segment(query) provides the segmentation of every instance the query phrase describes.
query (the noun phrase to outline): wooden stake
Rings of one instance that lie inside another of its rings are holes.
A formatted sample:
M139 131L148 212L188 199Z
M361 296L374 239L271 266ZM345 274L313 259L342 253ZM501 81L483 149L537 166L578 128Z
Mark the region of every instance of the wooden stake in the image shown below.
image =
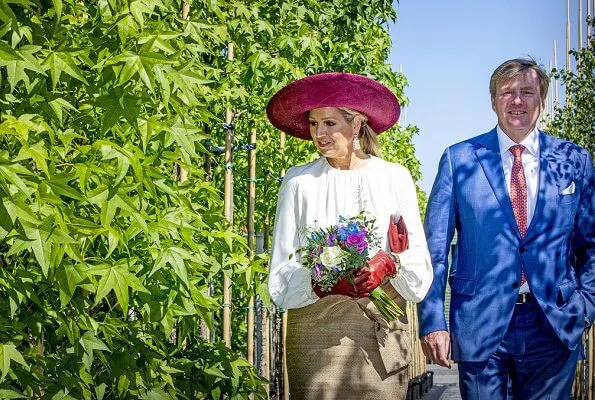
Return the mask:
M289 386L287 370L286 353L285 346L287 327L287 311L285 310L282 314L281 334L282 346L282 361L283 377L284 399L289 400L289 396L290 390ZM282 157L282 163L283 167L280 173L280 177L284 177L285 173L285 162L284 151L285 147L286 135L284 132L280 132L280 153Z
M225 136L225 166L224 189L224 215L229 222L233 225L233 138L233 129L227 129ZM231 304L232 300L231 285L231 279L224 274L223 283L223 319L222 323L223 327L223 339L227 347L231 347ZM226 111L226 123L230 125L233 121L233 112L229 107ZM228 60L234 60L234 44L229 42L228 49Z
M252 148L249 152L248 161L249 176L248 183L248 200L247 223L248 249L249 248L250 256L255 255L255 239L254 224L255 208L256 186L255 182L256 178L256 149ZM256 129L251 129L250 140L250 145L256 145Z
M583 44L583 12L583 0L578 0L578 51L582 50Z
M272 382L275 392L278 393L278 385L276 385L276 380L271 380L273 375L272 371L276 366L275 355L272 350L277 348L276 344L277 337L274 332L275 326L274 320L270 320L272 315L274 318L275 312L269 314L269 310L265 308L260 304L261 308L262 326L262 349L260 370L261 376ZM263 216L263 252L268 252L269 248L269 239L270 233L268 205ZM265 170L263 180L263 197L268 193L269 172ZM270 391L269 385L265 385L268 399Z
M261 319L262 328L261 326L262 338L261 360L260 371L260 375L266 379L270 381L270 342L271 338L269 333L270 325L270 321L268 309L263 306L261 301L259 305L261 312ZM269 385L266 383L265 388L268 397L270 390Z
M595 389L593 376L594 364L595 360L594 353L594 345L593 341L595 340L594 330L592 327L588 332L588 339L589 337L588 343L587 362L590 367L590 371L588 385L588 397L587 395L588 400L595 400Z
M253 259L255 252L255 239L254 224L255 202L256 157L256 149L252 148L249 152L248 159L249 178L248 181L248 200L247 223L248 249L250 258ZM249 300L247 320L247 356L248 360L255 364L254 341L254 307L255 301L252 295ZM252 128L250 136L250 144L256 144L256 129Z
M290 389L288 377L287 366L286 350L285 341L287 331L287 327L288 317L287 311L286 309L282 316L282 326L281 333L282 331L283 349L282 354L283 376L284 400L290 400Z
M554 80L554 91L555 89L554 96L554 106L558 108L559 96L558 88L559 86L558 80L556 77ZM554 49L554 67L557 71L558 66L557 63L557 43L555 39L553 43Z
M591 47L590 42L590 38L592 34L593 31L590 24L587 24L586 46L588 50ZM587 0L587 14L590 19L594 18L593 12L592 5L591 1ZM595 5L595 0L593 3L594 7Z
M550 77L550 84L548 88L548 92L546 98L546 106L545 115L546 116L542 115L542 121L546 122L547 124L547 121L551 120L553 113L554 108L553 105L553 77ZM549 70L550 74L553 68L553 64L551 60L549 62Z
M204 161L205 181L212 181L212 162L211 157L209 151L207 151L204 157ZM207 325L203 319L199 319L199 325L200 339L207 340L212 342L211 337L212 333ZM212 280L209 282L209 286L202 292L207 296L212 296L211 290ZM210 130L208 124L205 129L206 136L210 136ZM206 146L210 148L210 145ZM211 313L212 316L215 313Z
M184 1L183 0L181 5L182 11L182 17L184 20L188 19L189 15L190 8L190 4L188 2Z
M570 0L567 0L567 13L566 34L566 68L569 72L571 70L570 57L570 52L571 48L570 41L570 29L571 31L570 22ZM568 91L568 88L566 88L566 91Z

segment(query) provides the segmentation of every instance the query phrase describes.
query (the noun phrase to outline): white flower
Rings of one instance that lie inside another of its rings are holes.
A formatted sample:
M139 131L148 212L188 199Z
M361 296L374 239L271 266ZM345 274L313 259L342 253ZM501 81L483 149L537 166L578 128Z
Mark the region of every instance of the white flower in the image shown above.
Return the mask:
M323 265L329 268L335 267L342 261L343 257L340 247L336 246L330 247L324 247L324 248L320 256L320 260Z

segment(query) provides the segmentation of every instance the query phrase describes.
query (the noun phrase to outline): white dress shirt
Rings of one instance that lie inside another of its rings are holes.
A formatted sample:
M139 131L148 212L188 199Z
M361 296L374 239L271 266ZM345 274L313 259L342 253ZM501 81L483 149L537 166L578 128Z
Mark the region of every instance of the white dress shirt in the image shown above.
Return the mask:
M539 132L537 126L520 144L525 147L521 157L525 176L527 192L527 227L529 226L534 214L538 194L539 174ZM510 193L510 180L514 157L509 148L517 144L505 134L499 125L497 127L497 133L504 175L509 195ZM520 293L525 293L530 291L527 282L520 287Z
M272 244L268 285L272 300L279 306L287 309L304 307L319 300L312 288L310 271L301 265L301 256L296 250L305 245L304 236L306 228L325 228L337 223L340 215L349 218L365 210L376 217L377 234L381 239L380 248L370 250L373 255L380 249L388 250L387 232L391 216L403 216L409 235L409 249L399 254L401 265L398 275L390 281L397 291L407 300L418 302L424 298L432 282L433 274L429 253L420 217L414 183L408 170L402 166L372 156L364 167L352 170L341 170L331 167L324 156L305 165L293 167L288 170L280 188Z

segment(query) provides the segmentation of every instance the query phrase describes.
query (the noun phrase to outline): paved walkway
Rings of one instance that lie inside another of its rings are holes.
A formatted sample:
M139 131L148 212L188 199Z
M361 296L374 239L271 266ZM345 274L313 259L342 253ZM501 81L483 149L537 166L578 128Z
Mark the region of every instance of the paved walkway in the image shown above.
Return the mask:
M452 363L452 368L450 369L432 364L427 364L427 371L434 371L433 380L433 387L423 396L422 400L460 400L461 398L458 385L458 373L457 364Z

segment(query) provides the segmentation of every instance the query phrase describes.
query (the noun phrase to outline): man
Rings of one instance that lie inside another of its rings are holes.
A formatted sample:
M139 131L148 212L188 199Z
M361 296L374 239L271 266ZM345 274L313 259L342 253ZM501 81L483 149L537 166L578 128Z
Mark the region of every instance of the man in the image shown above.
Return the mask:
M548 135L538 130L536 124L544 105L548 87L548 76L533 60L516 59L504 62L493 73L490 83L492 107L498 117L498 125L492 131L446 148L442 157L427 208L425 227L434 270L435 279L426 298L419 306L420 329L423 351L429 359L442 366L449 366L449 350L458 364L460 388L463 399L506 399L509 385L514 399L569 399L583 330L595 319L595 180L592 161L589 154L577 145ZM447 277L450 285L450 336L447 330L444 312L444 302ZM449 272L449 250L456 229L457 239Z

